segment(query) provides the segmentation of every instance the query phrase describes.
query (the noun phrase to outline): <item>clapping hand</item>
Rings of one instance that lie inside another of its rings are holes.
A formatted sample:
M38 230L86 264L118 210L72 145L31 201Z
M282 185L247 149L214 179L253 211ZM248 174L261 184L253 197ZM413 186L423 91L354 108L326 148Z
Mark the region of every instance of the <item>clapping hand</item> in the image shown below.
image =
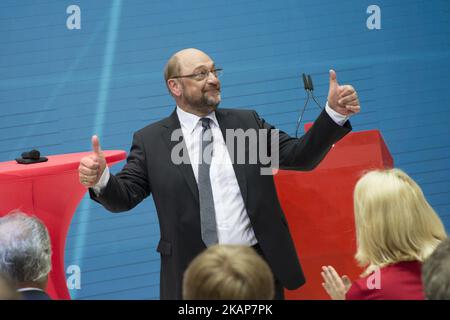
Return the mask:
M322 284L329 296L334 300L345 300L345 296L347 292L351 286L351 282L349 278L345 275L341 277L339 275L336 271L332 266L323 266L321 274L324 281Z

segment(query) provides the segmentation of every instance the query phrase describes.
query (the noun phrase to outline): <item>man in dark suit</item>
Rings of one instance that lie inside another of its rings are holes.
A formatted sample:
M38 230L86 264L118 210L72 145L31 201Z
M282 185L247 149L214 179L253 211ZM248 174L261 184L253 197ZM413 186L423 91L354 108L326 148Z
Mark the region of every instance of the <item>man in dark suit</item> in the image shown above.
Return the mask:
M277 197L273 176L264 174L262 170L271 166L259 157L253 162L249 160L265 138L275 137L278 147L275 151L269 147L266 154L278 154L279 164L283 167L310 170L317 166L332 146L336 142L351 130L347 116L360 111L358 96L352 86L341 86L337 83L335 71L330 70L330 86L327 105L310 130L300 140L276 129L259 117L255 110L217 109L221 99L219 75L220 71L209 56L196 49L186 49L172 55L165 68L166 84L177 105L175 111L167 118L143 128L134 134L132 146L125 167L116 175L110 174L96 136L92 137L93 153L81 160L79 168L79 181L89 189L91 197L112 212L130 210L152 193L158 213L161 237L157 249L161 256L160 299L181 299L183 273L192 259L208 246L218 243L225 244L241 244L254 247L267 261L276 279L276 298L283 299L283 288L294 289L302 285L305 281L288 227ZM256 140L248 139L243 149L229 140L237 140L242 132L255 133ZM238 134L228 139L229 132ZM266 143L273 146L273 139Z
M22 296L22 300L52 300L48 294L42 289L36 288L23 288L18 290L18 292L20 292Z

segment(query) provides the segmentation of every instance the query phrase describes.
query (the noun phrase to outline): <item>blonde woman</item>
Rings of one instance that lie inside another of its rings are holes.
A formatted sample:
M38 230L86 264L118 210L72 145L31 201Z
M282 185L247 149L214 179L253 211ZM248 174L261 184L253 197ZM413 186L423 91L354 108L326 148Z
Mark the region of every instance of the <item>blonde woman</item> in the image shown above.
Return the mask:
M270 268L261 256L251 247L239 245L216 245L209 247L194 259L190 264L184 274L183 285L183 299L188 300L270 300L274 298L275 291L274 286L274 278Z
M340 277L332 266L322 267L323 286L333 300L374 299L386 300L397 299L424 300L424 292L421 277L421 264L433 251L442 240L446 238L446 233L441 220L426 200L420 187L405 173L398 169L372 171L366 174L358 181L354 193L354 204L357 250L355 257L360 266L366 268L361 277L352 283L347 276Z

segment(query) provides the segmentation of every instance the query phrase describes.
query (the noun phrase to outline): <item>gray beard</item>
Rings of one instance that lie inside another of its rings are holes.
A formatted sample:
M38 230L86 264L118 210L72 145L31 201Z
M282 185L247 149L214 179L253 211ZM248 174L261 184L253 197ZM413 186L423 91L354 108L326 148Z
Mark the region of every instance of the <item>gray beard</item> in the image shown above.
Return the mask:
M215 98L209 97L205 94L203 94L199 100L192 100L189 96L185 96L186 101L195 109L199 110L203 110L207 109L207 110L211 109L216 110L220 102L220 99L217 103Z
M217 108L220 103L220 99L218 103L216 100L216 99L209 97L205 94L203 94L202 97L202 104L206 106L213 107L214 109L218 109ZM220 96L220 93L219 94Z

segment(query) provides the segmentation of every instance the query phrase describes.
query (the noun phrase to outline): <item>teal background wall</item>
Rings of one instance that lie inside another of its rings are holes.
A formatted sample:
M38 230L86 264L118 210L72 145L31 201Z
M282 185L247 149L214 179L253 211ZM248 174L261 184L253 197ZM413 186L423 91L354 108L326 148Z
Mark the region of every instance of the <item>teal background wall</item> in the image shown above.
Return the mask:
M194 47L204 50L225 70L222 80L222 107L254 108L269 122L289 133L294 134L299 109L303 106L305 95L299 76L302 72L313 74L317 99L325 104L328 85L328 69L335 68L340 83L350 83L358 90L363 111L351 120L355 130L380 129L398 167L402 168L420 184L429 200L449 229L450 221L450 1L383 0L373 1L233 0L214 1L198 0L95 0L63 1L2 0L0 4L0 162L14 159L23 151L38 148L44 155L89 151L91 134L99 134L103 148L129 150L133 131L170 114L175 105L166 91L162 75L164 64L173 53L183 48ZM67 241L66 265L80 265L82 273L81 290L70 290L73 299L159 299L159 256L155 250L160 235L153 201L149 198L129 213L113 215L85 197L75 214ZM381 30L368 30L366 7L376 3L381 9ZM69 30L66 25L68 5L78 5L81 10L81 30ZM305 114L305 121L313 121L319 110L311 104ZM120 163L111 170L115 172L122 168Z

